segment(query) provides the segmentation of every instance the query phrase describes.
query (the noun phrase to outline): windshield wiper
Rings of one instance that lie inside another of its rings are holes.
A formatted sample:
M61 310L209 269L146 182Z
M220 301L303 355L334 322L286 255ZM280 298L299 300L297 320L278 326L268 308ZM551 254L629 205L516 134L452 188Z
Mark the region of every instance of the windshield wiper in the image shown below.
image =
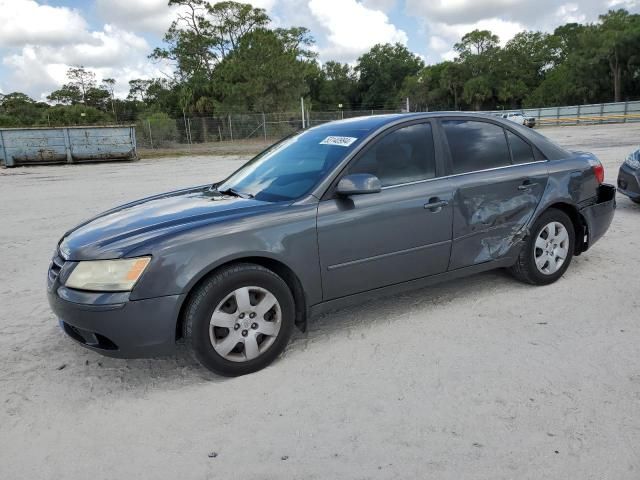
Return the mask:
M241 192L238 191L233 188L226 188L228 189L220 190L215 190L224 195L229 195L245 199L250 199L254 197L252 194Z

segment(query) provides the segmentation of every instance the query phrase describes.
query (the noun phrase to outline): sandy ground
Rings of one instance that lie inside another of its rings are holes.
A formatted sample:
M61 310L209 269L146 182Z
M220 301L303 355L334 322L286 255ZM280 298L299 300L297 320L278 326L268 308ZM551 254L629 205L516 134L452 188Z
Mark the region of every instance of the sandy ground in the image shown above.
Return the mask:
M551 286L534 288L520 284L502 272L492 272L344 310L317 319L306 334L297 334L281 359L263 371L234 380L211 376L180 353L174 358L125 361L105 358L79 347L61 334L45 300L45 278L49 258L60 235L69 227L102 210L137 197L216 179L240 164L241 158L186 157L133 163L0 169L0 262L0 479L127 479L283 478L592 479L640 479L640 311L639 280L640 208L621 195L615 220L607 236L573 264L563 279ZM594 151L605 162L607 180L614 183L619 163L640 137L640 124L607 126L548 128L543 131L567 146Z

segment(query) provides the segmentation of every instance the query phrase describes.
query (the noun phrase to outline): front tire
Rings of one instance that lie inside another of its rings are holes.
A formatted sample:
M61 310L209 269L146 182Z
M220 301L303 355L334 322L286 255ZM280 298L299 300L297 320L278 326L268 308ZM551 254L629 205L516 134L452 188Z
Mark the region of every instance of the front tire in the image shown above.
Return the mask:
M524 282L535 285L546 285L555 282L563 275L570 265L573 256L575 241L575 233L572 221L566 213L552 208L543 213L534 224L516 263L511 269L512 274L518 279Z
M294 327L295 311L294 299L286 283L275 273L261 266L247 263L240 263L222 269L209 277L193 292L186 307L184 333L185 343L198 361L209 370L224 376L240 376L260 370L270 364L286 347Z

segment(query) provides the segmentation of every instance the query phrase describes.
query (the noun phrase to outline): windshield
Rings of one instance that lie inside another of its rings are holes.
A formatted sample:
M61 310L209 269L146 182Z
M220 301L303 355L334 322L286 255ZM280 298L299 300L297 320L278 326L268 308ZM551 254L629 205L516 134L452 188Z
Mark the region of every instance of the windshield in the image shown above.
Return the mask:
M272 202L297 199L306 194L316 185L350 152L362 141L366 134L366 130L350 130L342 128L319 128L305 131L284 140L258 155L216 187L220 192L231 191L241 195L252 196L259 200Z

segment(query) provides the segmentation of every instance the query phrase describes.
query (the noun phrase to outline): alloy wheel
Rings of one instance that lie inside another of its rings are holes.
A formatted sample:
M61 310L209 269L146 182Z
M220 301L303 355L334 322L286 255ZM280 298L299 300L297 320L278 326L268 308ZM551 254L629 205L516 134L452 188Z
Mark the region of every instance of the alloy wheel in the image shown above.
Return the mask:
M547 275L551 275L557 272L563 265L567 257L569 249L569 235L564 225L559 222L555 221L549 223L542 228L536 240L534 250L534 258L536 266L540 272Z
M213 347L218 354L227 360L237 362L245 362L257 358L272 346L280 330L282 322L282 312L279 302L273 294L264 288L253 286L239 288L230 293L216 306L210 321L209 335Z

